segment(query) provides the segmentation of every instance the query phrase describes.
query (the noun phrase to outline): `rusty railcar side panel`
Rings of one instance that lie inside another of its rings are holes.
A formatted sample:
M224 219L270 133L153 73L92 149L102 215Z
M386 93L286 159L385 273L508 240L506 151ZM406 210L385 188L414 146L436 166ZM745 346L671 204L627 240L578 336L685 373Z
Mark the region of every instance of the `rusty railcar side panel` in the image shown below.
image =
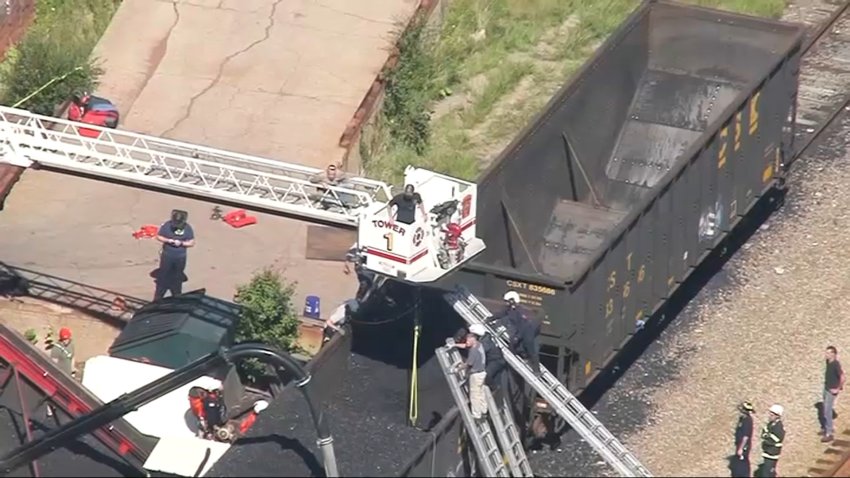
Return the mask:
M652 316L767 192L784 180L780 166L790 140L785 129L797 87L803 28L774 21L660 1L648 1L638 8L570 83L552 99L542 114L506 149L479 182L479 226L489 252L442 283L462 282L483 299L495 299L508 290L517 290L544 318L543 348L557 359L550 367L575 390L583 389L633 335L636 324ZM591 181L582 183L574 168L584 168Z

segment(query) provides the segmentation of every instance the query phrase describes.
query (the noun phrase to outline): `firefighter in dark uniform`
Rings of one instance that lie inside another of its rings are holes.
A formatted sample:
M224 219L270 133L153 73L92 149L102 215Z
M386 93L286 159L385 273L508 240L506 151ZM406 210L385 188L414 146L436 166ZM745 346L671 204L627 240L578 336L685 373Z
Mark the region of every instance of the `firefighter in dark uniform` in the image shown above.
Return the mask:
M195 245L194 231L187 221L188 213L181 210L173 210L169 221L165 222L159 229L156 239L163 244L160 257L160 264L157 270L156 285L154 297L155 301L163 298L166 292L170 291L172 296L179 296L182 292L182 284L185 279L185 271L187 260L187 249Z
M349 250L346 255L343 272L348 276L351 272L351 265L353 265L358 281L359 286L357 291L355 297L358 302L362 302L373 285L375 281L375 273L365 268L365 259L356 242Z
M540 374L539 361L539 343L540 323L531 317L531 315L520 306L520 295L515 291L508 291L503 297L506 305L503 311L491 320L501 335L500 329L504 329L510 338L509 343L512 351L519 356L527 359L532 370L536 374Z
M740 416L735 431L735 455L732 462L731 469L733 477L750 477L750 452L752 444L753 427L754 429L752 413L755 413L753 405L750 402L746 401L739 405Z
M781 418L784 411L782 405L774 404L769 409L769 417L768 421L764 426L761 432L763 462L760 467L758 476L765 477L776 477L777 473L776 469L778 460L782 449L785 433Z

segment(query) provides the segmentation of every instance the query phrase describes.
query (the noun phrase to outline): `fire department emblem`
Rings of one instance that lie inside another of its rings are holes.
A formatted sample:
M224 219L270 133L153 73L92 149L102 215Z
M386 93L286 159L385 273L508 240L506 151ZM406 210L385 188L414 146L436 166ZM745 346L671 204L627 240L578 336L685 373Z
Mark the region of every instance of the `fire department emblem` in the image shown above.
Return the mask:
M416 247L420 246L424 238L424 231L420 226L415 232L413 238L413 242Z

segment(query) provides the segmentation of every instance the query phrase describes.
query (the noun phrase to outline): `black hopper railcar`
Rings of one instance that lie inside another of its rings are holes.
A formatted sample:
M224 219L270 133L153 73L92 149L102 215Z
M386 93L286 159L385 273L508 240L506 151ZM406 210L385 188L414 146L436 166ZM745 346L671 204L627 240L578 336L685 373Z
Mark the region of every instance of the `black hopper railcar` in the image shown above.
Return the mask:
M796 25L663 1L648 1L641 5L479 178L478 230L488 247L473 263L439 283L446 288L461 282L486 303L513 289L543 320L541 360L575 392L582 391L654 313L759 202L773 190L784 188L784 158L790 155L804 27Z

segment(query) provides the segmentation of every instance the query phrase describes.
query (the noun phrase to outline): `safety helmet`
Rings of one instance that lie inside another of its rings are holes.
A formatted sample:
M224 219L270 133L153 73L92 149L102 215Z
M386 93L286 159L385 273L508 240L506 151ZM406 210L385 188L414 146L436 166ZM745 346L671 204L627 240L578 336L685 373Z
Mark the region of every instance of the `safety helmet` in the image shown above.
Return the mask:
M484 336L486 333L486 329L483 324L477 323L476 324L472 324L469 328L470 333L471 333L477 336Z
M258 414L262 412L264 410L269 406L269 402L265 400L259 400L254 404L253 411Z
M183 229L187 222L188 217L188 213L182 210L174 209L171 213L171 224L174 229Z
M769 409L769 412L776 415L780 417L783 415L784 409L781 405L777 404L773 404Z
M70 329L66 327L64 327L59 330L59 339L62 340L68 340L70 339L72 334Z
M520 298L519 294L515 291L509 291L504 294L503 299L508 302L512 302L515 304L519 304L520 302Z

